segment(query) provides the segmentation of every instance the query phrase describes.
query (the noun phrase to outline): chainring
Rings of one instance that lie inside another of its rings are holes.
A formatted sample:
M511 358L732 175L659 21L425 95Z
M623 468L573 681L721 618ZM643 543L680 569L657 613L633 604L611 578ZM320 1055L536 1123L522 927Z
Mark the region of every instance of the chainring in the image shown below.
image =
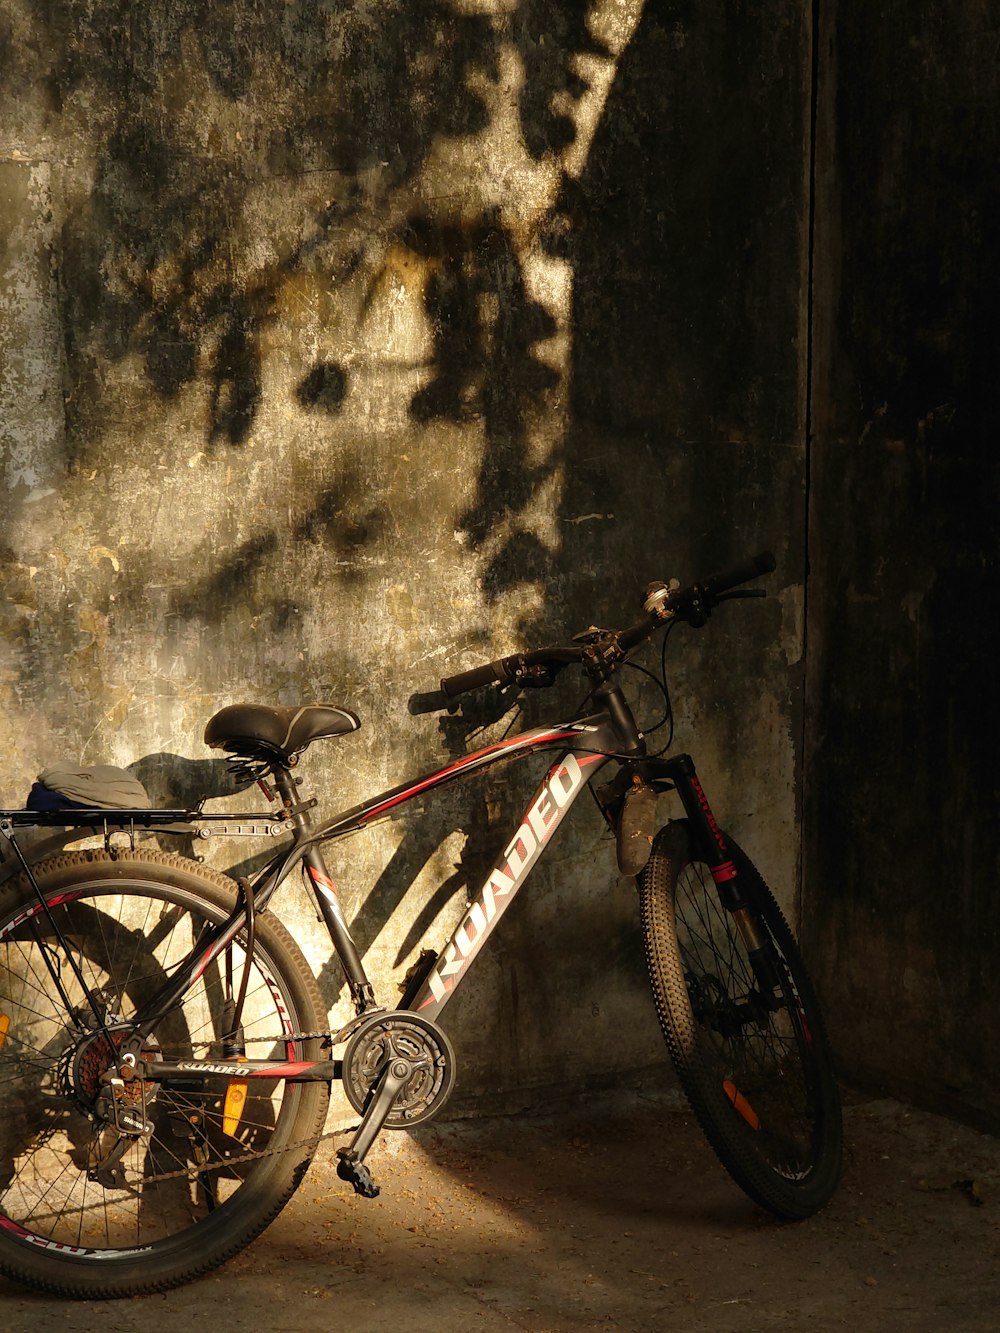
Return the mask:
M413 1072L399 1092L385 1122L385 1128L396 1129L407 1128L421 1123L437 1113L450 1095L455 1081L455 1059L452 1046L446 1034L434 1022L410 1011L398 1010L373 1015L354 1032L345 1049L342 1064L342 1080L345 1093L353 1109L360 1114L366 1110L375 1082L389 1060L402 1057L413 1066Z

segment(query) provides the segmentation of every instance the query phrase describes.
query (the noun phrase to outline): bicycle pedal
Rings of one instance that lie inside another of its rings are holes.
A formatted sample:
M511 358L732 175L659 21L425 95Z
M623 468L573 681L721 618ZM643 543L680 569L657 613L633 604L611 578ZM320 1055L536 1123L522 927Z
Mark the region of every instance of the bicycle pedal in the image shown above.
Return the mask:
M339 1178L352 1184L355 1192L367 1198L379 1197L380 1191L367 1167L362 1163L353 1161L347 1156L345 1151L339 1155L337 1173Z

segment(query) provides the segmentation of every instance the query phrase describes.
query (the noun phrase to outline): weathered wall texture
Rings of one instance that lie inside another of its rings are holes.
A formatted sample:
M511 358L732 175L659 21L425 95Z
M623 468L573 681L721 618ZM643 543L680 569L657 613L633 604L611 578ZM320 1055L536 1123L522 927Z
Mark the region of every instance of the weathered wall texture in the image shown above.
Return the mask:
M729 609L700 640L677 641L675 683L681 743L694 749L719 808L794 907L796 691L801 655L807 42L805 6L786 0L761 8L728 3L342 0L129 3L125 0L7 0L0 12L0 414L4 491L0 613L2 800L17 805L40 766L59 756L134 765L162 800L189 800L220 779L200 743L206 717L233 700L339 700L362 713L360 734L314 747L301 770L327 807L345 805L463 749L473 724L407 717L406 695L479 660L596 623L624 623L650 577L697 575L769 544L781 560L774 601ZM508 1096L514 1086L599 1083L662 1059L642 978L632 888L618 879L594 812L585 809L515 906L451 1013L467 1099ZM390 825L332 854L348 914L386 999L428 930L437 944L456 919L487 858L464 847L471 834L492 854L509 838L505 775L443 798L422 823ZM308 908L292 894L284 907L318 968L326 955ZM573 682L530 707L569 710L580 692ZM322 971L333 1011L345 1014L336 975ZM535 776L524 774L514 804L527 798Z
M997 368L1000 286L995 244L1000 231L1000 81L996 10L979 0L918 6L837 0L824 6L818 154L815 425L810 513L809 668L804 910L836 1040L849 1076L1000 1121L1000 1050L996 976L1000 945L997 643L1000 470Z

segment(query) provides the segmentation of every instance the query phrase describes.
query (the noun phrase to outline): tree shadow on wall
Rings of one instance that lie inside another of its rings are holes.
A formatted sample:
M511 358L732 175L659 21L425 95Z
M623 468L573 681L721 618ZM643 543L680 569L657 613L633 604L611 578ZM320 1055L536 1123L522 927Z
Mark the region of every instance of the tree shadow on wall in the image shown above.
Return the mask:
M24 31L12 23L0 54L0 72L13 84L32 75L65 125L97 141L91 192L65 223L62 264L69 462L84 463L107 429L107 369L129 357L137 358L157 399L170 403L196 381L207 386L207 451L244 446L258 418L263 390L263 342L280 315L280 288L295 274L313 273L335 292L393 245L408 246L431 270L425 302L433 337L432 378L412 399L414 421L482 419L485 444L474 503L460 524L473 550L482 551L500 526L508 530L488 553L484 581L488 596L545 575L549 554L520 518L556 466L555 456L535 458L529 445L533 414L560 376L537 352L556 330L552 314L528 294L523 265L525 237L515 238L492 206L459 227L424 207L399 226L400 209L437 144L481 134L490 126L489 100L502 78L501 54L512 44L525 70L517 104L523 146L534 161L555 160L576 138L573 107L589 88L577 58L608 53L588 30L588 5L522 0L500 15L461 13L448 4L385 0L375 26L367 6L336 0L291 0L275 13L253 3L171 0L141 15L127 0L34 0ZM327 414L341 412L350 394L348 366L334 357L316 360L294 391L300 407ZM332 197L303 224L280 213L287 182L322 173ZM274 220L270 234L256 236L268 211Z
M342 558L335 562L341 583L358 583L363 577L356 556L378 539L388 518L385 506L374 501L347 472L335 484L323 490L285 532L271 526L241 545L204 577L189 581L171 600L171 611L187 619L201 617L210 619L219 615L219 609L241 604L259 613L265 604L251 592L268 561L287 543L314 542ZM295 608L290 601L266 593L265 600L278 630Z
M335 292L374 267L388 245L403 245L428 272L424 301L433 344L429 377L409 403L413 422L481 422L482 452L471 504L459 520L469 548L481 557L488 599L525 583L552 584L554 558L533 527L530 508L563 460L559 445L537 451L541 420L562 384L542 347L557 331L553 315L530 289L525 258L538 236L519 234L496 208L415 206L416 182L436 145L487 130L490 116L484 85L498 85L502 47L512 40L526 72L517 103L523 145L536 163L558 156L576 136L572 107L588 89L575 57L606 53L587 31L587 5L522 0L504 11L510 25L440 4L385 3L376 28L366 7L335 0L292 0L277 13L250 4L167 3L145 12L122 0L34 0L32 22L43 35L31 57L24 43L8 43L0 62L39 62L53 109L70 123L81 114L98 147L92 189L64 229L63 273L69 462L83 464L105 434L107 370L132 358L140 364L159 405L175 401L194 383L208 386L208 452L239 451L260 418L263 346L279 316L281 287L294 275L315 274ZM180 616L220 620L289 538L329 543L349 557L378 532L382 516L377 502L351 518L352 495L334 486L292 528L274 518L207 577L190 579L171 604ZM331 415L348 409L351 389L348 366L333 355L311 365L294 390L299 406ZM373 923L395 908L427 856L430 837L423 831L408 838L380 881L369 912ZM330 198L301 225L282 221L288 180L325 172ZM442 816L434 846L450 831L478 832L490 821L482 809L470 816ZM440 892L451 897L478 877L464 860ZM274 206L273 235L249 235L255 210ZM276 600L275 629L285 629L294 608ZM461 753L462 736L445 736L450 753Z
M314 268L335 284L351 274L366 251L392 228L393 197L416 178L437 140L475 135L489 124L487 105L475 83L499 78L500 35L488 15L456 14L449 5L387 0L375 26L366 6L335 0L292 0L274 12L249 2L190 4L174 0L141 13L127 0L98 0L98 4L36 0L27 33L11 30L0 52L0 71L10 81L34 73L64 122L98 138L92 194L65 224L63 273L71 461L81 462L103 431L102 368L137 353L152 388L166 402L198 378L210 384L208 445L241 446L250 435L261 400L261 334L275 317L275 295L289 275ZM326 172L333 196L304 227L279 220L285 180ZM276 229L264 242L274 257L260 263L247 229L252 213L277 202ZM309 375L300 387L300 400L329 410L338 398Z
M508 533L504 545L490 557L483 574L484 588L490 601L514 583L542 578L551 557L534 534L517 529L517 521L557 466L553 453L536 462L531 445L533 415L560 381L560 374L538 355L538 347L558 331L550 311L529 295L522 263L513 238L494 207L464 229L437 223L426 217L412 217L405 233L408 244L432 268L424 302L432 335L431 377L412 400L410 411L415 421L481 422L484 445L473 505L458 522L472 550L481 550L498 530Z

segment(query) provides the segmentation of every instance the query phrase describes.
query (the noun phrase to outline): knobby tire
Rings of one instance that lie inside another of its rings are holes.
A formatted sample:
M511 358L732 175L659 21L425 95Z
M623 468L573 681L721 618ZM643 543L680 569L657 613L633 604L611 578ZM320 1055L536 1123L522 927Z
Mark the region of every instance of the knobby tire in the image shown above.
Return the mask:
M811 1216L829 1200L839 1180L842 1150L841 1106L819 1006L791 932L769 888L744 853L727 837L739 887L776 966L776 1003L767 1004L733 915L723 907L708 865L695 853L687 821L677 821L660 830L647 866L638 878L643 932L649 973L660 1023L679 1080L701 1128L729 1174L754 1201L784 1221Z
M153 1133L134 1142L121 1160L125 1183L116 1189L87 1176L114 1138L88 1118L86 1096L92 1095L109 1060L107 1043L88 1039L93 1014L25 875L0 889L0 1019L6 1020L0 1058L0 1272L51 1293L80 1298L112 1298L161 1291L191 1280L224 1262L258 1235L285 1205L302 1178L325 1120L330 1092L326 1084L253 1079L235 1134L223 1128L223 1100L228 1079L143 1085ZM224 919L235 901L232 880L181 857L146 850L113 857L101 851L57 855L34 867L35 878L94 998L121 1031L192 947L202 925ZM286 1039L281 1034L322 1031L325 1011L315 979L292 937L269 913L258 917L243 1023L249 1058L323 1059L319 1041ZM218 960L208 967L151 1036L143 1057L171 1060L220 1058L225 980ZM69 1014L53 982L45 956L70 994ZM233 964L237 986L245 957L236 941Z

